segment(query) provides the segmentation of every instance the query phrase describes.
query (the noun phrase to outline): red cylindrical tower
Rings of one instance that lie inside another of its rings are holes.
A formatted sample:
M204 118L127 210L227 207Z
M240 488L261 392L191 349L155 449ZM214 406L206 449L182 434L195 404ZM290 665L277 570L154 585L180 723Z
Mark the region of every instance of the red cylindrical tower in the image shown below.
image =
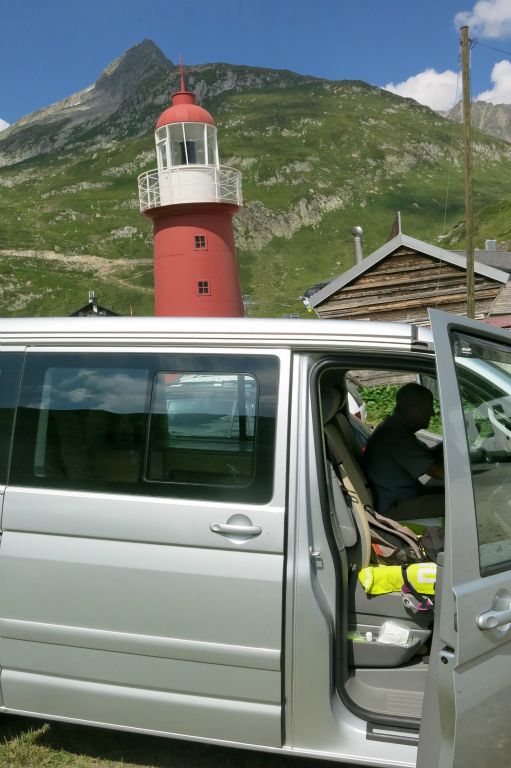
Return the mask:
M219 165L216 124L210 114L196 103L195 95L185 90L183 76L180 92L173 94L171 106L164 111L157 122L155 135L158 168L139 175L140 210L154 221L154 240L155 316L244 316L232 224L232 218L242 204L241 173L235 169Z

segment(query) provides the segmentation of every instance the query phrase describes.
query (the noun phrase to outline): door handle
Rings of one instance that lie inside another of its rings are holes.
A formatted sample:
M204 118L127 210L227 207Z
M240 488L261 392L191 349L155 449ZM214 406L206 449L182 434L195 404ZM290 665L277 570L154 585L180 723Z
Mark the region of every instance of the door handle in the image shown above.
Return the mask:
M228 536L233 536L254 537L259 535L263 532L261 526L252 525L221 523L211 523L209 527L212 532Z
M511 624L511 609L503 610L504 611L492 610L488 611L479 615L477 622L479 628L484 630L496 628L507 624Z
M511 624L511 597L506 590L499 590L494 598L491 610L481 613L477 619L477 624L479 628L483 630L494 629Z

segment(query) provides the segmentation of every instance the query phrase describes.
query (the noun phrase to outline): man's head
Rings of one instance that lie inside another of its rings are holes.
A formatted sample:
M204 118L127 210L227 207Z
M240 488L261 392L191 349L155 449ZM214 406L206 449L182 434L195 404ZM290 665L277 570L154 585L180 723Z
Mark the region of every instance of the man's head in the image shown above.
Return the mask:
M400 388L396 396L396 406L395 410L406 422L414 432L420 429L426 429L429 425L430 419L434 414L433 401L433 397L430 391L425 387L416 383L409 383Z

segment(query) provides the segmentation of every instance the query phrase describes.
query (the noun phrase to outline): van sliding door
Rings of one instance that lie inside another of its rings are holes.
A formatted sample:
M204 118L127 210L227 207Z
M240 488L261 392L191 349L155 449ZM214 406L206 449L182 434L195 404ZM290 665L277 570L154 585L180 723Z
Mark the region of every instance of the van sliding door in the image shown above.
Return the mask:
M149 354L116 350L87 352L82 350L61 352L34 350L27 353L15 431L10 482L5 494L0 565L1 684L7 711L222 741L277 746L281 744L281 633L286 447L287 386L289 365L288 353L259 354L253 350L183 352L179 349Z

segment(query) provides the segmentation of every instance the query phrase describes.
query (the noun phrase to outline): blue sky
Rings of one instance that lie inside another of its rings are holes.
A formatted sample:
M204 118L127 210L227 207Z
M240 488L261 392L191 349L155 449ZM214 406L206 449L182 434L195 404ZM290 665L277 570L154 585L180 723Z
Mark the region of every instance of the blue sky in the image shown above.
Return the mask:
M128 0L25 0L13 4L12 0L0 0L0 122L13 123L24 115L63 98L93 82L108 63L144 38L151 38L174 63L182 52L185 63L225 62L284 69L334 79L360 79L391 89L439 109L452 107L456 98L459 47L457 25L462 21L469 23L472 37L479 41L472 52L472 94L497 103L511 103L511 56L504 53L511 50L511 0L329 0ZM503 54L482 45L504 50Z

